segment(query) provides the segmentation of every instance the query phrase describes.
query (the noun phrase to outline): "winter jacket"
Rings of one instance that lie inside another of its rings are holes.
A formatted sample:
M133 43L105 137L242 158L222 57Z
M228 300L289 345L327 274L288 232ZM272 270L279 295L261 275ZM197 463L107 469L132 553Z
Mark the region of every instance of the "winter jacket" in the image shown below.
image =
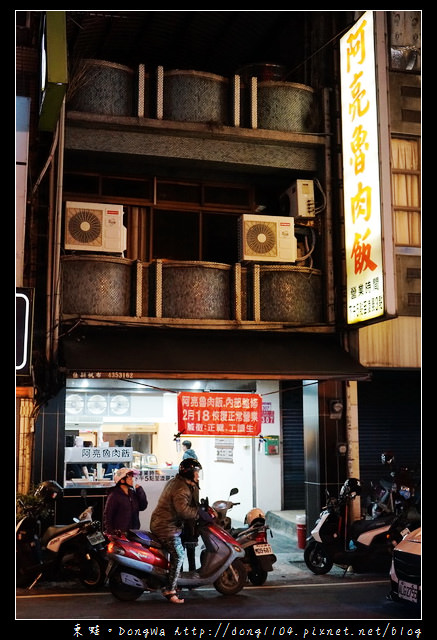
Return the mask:
M125 532L129 529L139 529L140 525L139 512L145 510L149 504L144 490L140 485L137 489L130 488L127 495L120 486L116 485L110 492L107 498L103 515L104 527L104 532L113 533L118 530Z
M198 459L196 454L194 450L191 448L189 449L187 449L183 454L182 460L183 459L192 458L196 460Z
M161 494L156 507L152 513L150 524L150 531L159 538L164 540L181 534L184 522L188 520L192 521L197 518L198 510L198 487L177 474L174 478L168 481Z

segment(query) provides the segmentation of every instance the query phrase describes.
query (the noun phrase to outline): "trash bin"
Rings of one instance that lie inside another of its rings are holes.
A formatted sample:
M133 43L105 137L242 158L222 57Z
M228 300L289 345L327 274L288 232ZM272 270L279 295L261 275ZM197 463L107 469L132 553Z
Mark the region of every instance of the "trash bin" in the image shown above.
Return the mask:
M296 521L297 539L298 549L304 549L306 545L306 514L296 515Z

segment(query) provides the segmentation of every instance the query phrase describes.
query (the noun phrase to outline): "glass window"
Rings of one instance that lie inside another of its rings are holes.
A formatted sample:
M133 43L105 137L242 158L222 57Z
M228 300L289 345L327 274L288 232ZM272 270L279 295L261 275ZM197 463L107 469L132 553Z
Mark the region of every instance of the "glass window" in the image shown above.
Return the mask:
M158 259L181 260L199 260L199 213L163 210L155 210L153 216L153 258Z
M99 176L77 174L71 173L66 173L64 176L64 193L73 193L77 194L82 193L98 195L99 191Z
M218 214L204 213L202 216L202 236L203 242L202 259L206 261L217 262L227 264L233 264L238 262L238 225L239 215L231 214Z
M394 223L395 244L399 246L408 246L421 247L421 212L420 189L420 155L419 142L415 140L393 138L391 142L392 180Z
M250 190L245 186L217 185L206 185L204 189L204 205L217 205L233 207L241 207L247 209L250 207Z
M179 202L196 204L200 204L200 200L201 194L200 185L196 184L187 184L161 181L157 181L157 202Z
M151 182L144 179L139 179L135 180L111 177L102 179L102 195L109 196L140 199L143 200L151 200L152 194L152 186Z

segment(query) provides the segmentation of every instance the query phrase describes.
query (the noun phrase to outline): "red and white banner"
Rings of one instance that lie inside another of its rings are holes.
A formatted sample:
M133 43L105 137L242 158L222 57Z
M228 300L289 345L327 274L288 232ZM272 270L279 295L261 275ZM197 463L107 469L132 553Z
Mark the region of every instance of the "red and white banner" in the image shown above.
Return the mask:
M178 433L196 435L235 436L258 436L261 431L262 407L262 398L259 394L234 393L180 392L178 396Z

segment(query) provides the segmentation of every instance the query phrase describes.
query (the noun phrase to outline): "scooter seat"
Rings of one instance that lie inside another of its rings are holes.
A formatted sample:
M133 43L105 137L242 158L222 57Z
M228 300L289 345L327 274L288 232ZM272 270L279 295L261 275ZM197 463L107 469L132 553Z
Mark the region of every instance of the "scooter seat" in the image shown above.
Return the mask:
M351 532L352 538L356 539L360 535L365 531L369 531L383 527L388 525L392 522L394 518L394 514L389 514L370 520L362 519L364 520L358 520L352 523L351 528Z
M127 536L130 540L141 543L142 545L147 547L162 548L161 542L149 532L141 530L134 530L130 529Z
M80 529L86 521L79 521L81 522L64 525L57 525L49 526L44 533L41 539L42 546L45 546L50 540L56 536L64 533L79 527Z

